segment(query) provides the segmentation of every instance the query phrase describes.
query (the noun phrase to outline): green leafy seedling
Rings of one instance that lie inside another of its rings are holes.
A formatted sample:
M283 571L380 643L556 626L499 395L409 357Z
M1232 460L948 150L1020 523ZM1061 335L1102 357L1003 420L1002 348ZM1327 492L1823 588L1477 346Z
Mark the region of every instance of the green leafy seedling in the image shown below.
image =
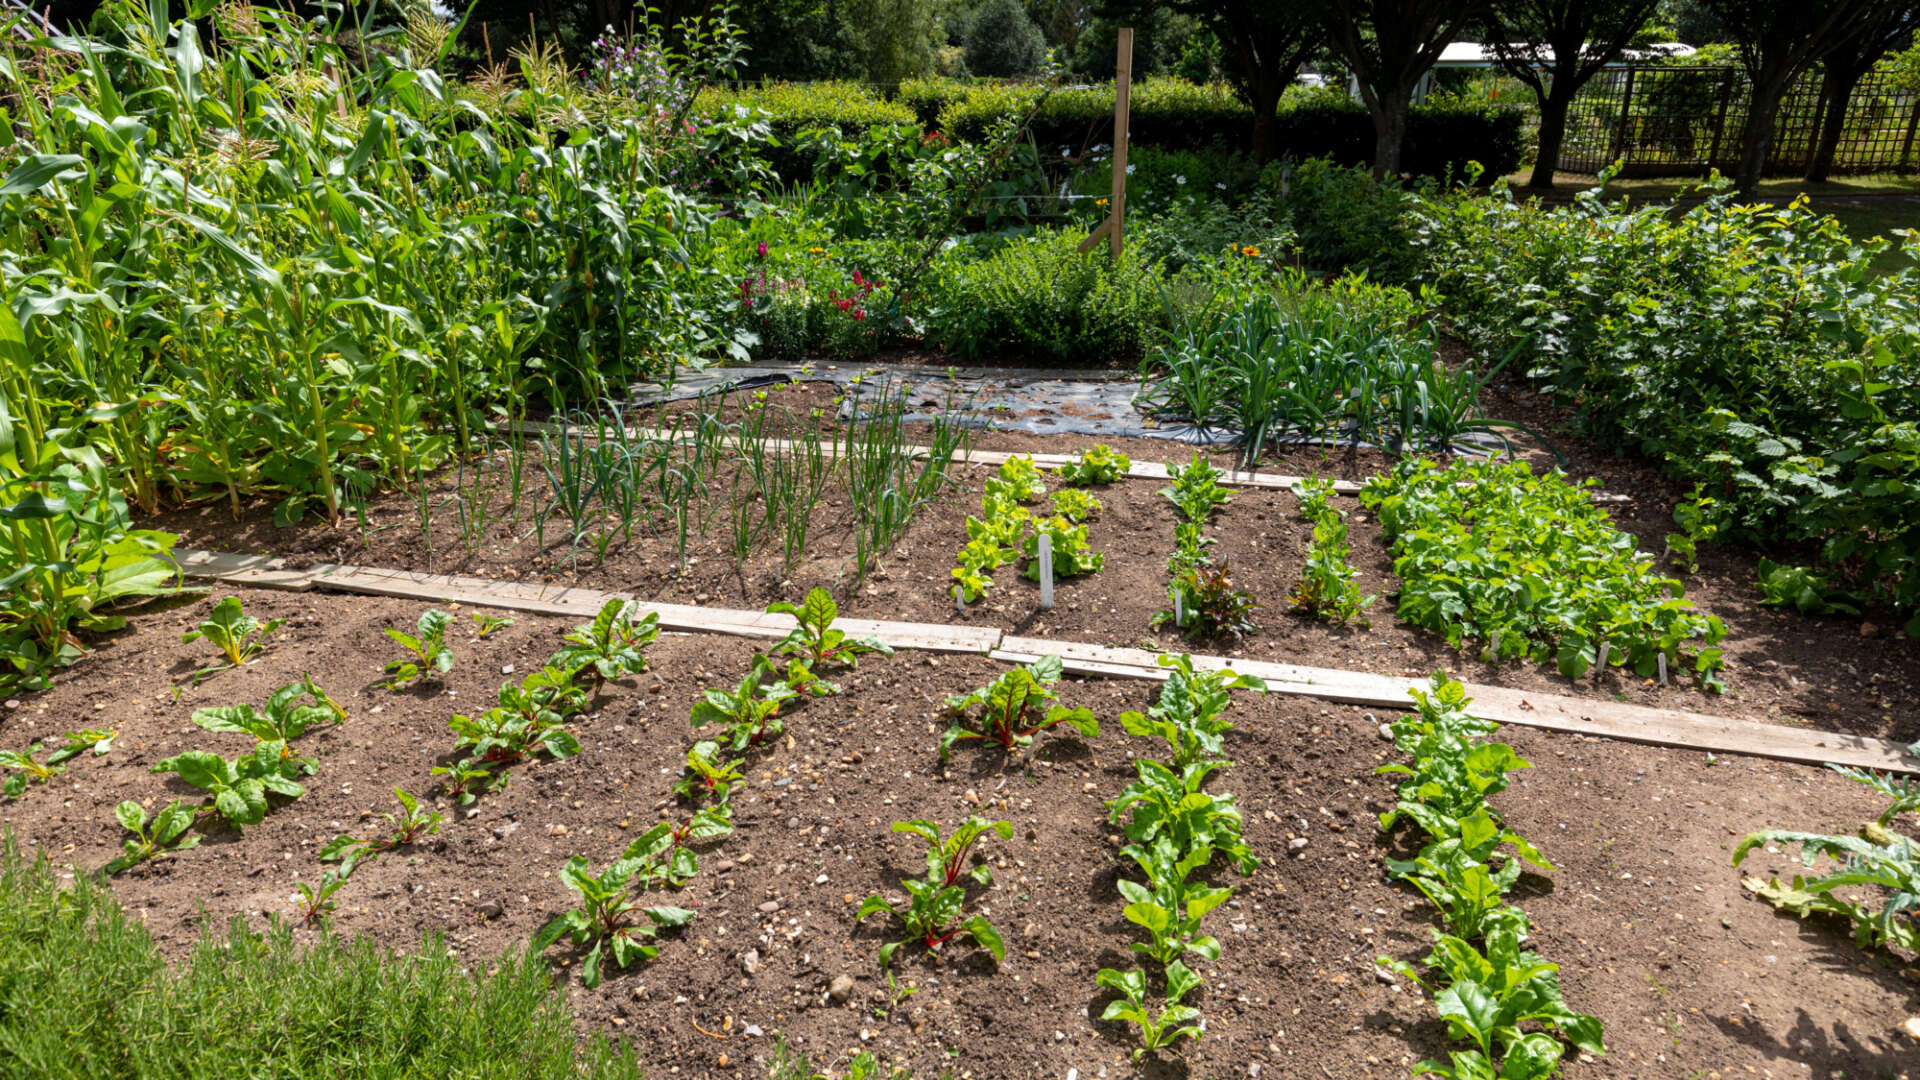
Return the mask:
M616 598L607 601L591 623L577 627L564 638L566 645L553 656L551 665L565 670L580 671L592 667L597 685L647 670L648 664L642 650L658 638L659 622L657 613L649 612L638 620L633 619L627 601Z
M1056 697L1047 687L1061 678L1063 661L1057 656L1047 656L1029 665L1008 671L987 685L967 694L947 697L944 707L958 721L941 736L940 746L941 758L947 758L954 743L970 740L992 742L1007 750L1032 745L1035 736L1056 725L1067 724L1091 739L1099 734L1099 723L1088 708L1047 705Z
M1113 450L1105 444L1096 444L1081 453L1077 459L1055 469L1055 475L1064 483L1077 486L1108 485L1127 475L1132 463L1129 455Z
M435 608L423 614L417 622L417 633L411 634L396 628L384 628L384 634L410 652L411 658L387 662L384 670L389 677L385 684L389 690L397 690L409 685L431 672L444 673L451 669L454 659L451 649L445 640L446 634L453 621L453 616L447 611Z
M574 856L562 869L562 880L580 899L581 905L554 918L534 937L531 948L540 953L565 936L577 946L590 945L582 965L582 983L591 990L601 982L602 956L610 954L615 967L623 969L638 959L658 956L658 947L653 943L660 928L684 926L696 914L689 909L666 906L644 907L628 895L628 886L644 865L645 859L622 857L597 876L584 856ZM648 921L635 919L636 911Z
M337 904L333 897L347 882L346 875L327 868L323 873L320 884L316 887L304 881L296 882L297 893L291 898L295 905L295 913L303 923L312 924L321 922L336 909Z
M443 815L422 806L418 799L397 786L393 791L401 808L400 814L384 813L379 817L387 823L386 834L367 838L358 838L345 834L336 837L321 850L318 857L321 861L340 861L339 875L342 879L349 878L358 864L374 860L381 853L415 843L422 837L437 834L444 820Z
M498 631L514 624L516 620L510 616L495 615L490 613L477 611L470 614L475 624L477 636L483 639Z
M252 735L259 742L274 742L285 748L316 725L341 722L344 714L308 677L301 682L281 687L272 694L261 712L256 713L251 705L219 706L198 709L192 715L193 722L204 729L216 733ZM310 759L299 759L307 775L312 775L315 763ZM314 698L311 703L301 704L302 698Z
M117 805L115 815L124 828L135 835L123 843L124 854L106 864L105 872L110 875L117 875L141 863L197 846L201 838L197 835L186 835L194 820L194 811L180 800L172 801L149 821L146 812L137 801L127 800Z
M1257 677L1238 674L1229 668L1196 672L1190 655L1161 654L1156 663L1173 670L1155 702L1145 714L1128 711L1118 717L1124 729L1133 736L1164 739L1173 753L1171 763L1177 770L1204 760L1219 760L1224 753L1224 735L1234 726L1223 718L1233 689L1244 689L1264 693L1267 685Z
M256 744L253 753L231 760L206 751L189 751L157 762L150 771L157 773L175 773L187 784L208 792L212 797L211 807L236 829L261 823L268 810L268 792L296 799L305 793L297 779L303 764L287 757L285 744L277 741L263 741Z
M882 967L888 967L900 946L917 940L932 952L954 938L965 937L991 952L997 962L1004 958L1004 942L998 931L983 915L965 915L966 889L960 880L964 875L981 884L991 883L990 870L983 864L967 869L968 854L980 837L990 830L1007 840L1013 834L1009 821L989 822L974 815L943 843L937 824L923 819L893 823L893 832L917 834L929 844L926 854L927 872L925 879L907 879L900 882L910 899L902 906L877 893L867 897L856 914L857 923L885 911L903 922L909 937L882 945L879 955Z
M765 609L770 613L785 613L796 617L796 627L771 650L797 656L816 668L829 663L840 663L851 669L857 666L859 656L866 654L892 655L892 649L876 637L849 638L846 632L832 628L839 610L830 592L817 586L810 591L799 607L784 601L771 604Z
M1188 1023L1200 1017L1200 1009L1182 1003L1186 995L1201 984L1201 979L1177 959L1167 965L1167 1002L1156 1017L1149 1011L1144 972L1137 968L1123 972L1112 969L1101 969L1096 976L1097 985L1118 991L1123 997L1110 1003L1102 1013L1102 1021L1124 1021L1138 1026L1141 1045L1132 1051L1133 1060L1138 1061L1147 1055L1169 1047L1181 1038L1200 1039L1203 1030L1197 1025Z
M732 691L707 689L691 711L690 724L695 729L718 723L725 728L723 741L734 752L761 745L780 734L785 728L779 715L782 705L799 695L787 681L769 680L775 669L768 657L760 655L755 657L750 672Z
M43 749L41 743L34 743L25 751L0 750L0 767L16 770L0 785L0 793L11 799L17 799L23 794L29 783L44 783L65 771L64 767L50 761L44 763L36 759Z
M239 667L265 651L268 637L285 623L284 619L261 620L242 611L242 602L238 597L230 596L219 602L206 620L182 635L182 643L190 643L204 638L223 651L228 666Z
M687 751L685 771L673 789L677 795L690 800L710 799L723 805L730 797L733 786L744 778L741 769L743 760L724 758L718 743L702 740Z
M480 791L488 788L495 777L494 771L482 763L469 758L451 765L431 767L430 773L439 779L441 789L463 806L472 804L477 798Z

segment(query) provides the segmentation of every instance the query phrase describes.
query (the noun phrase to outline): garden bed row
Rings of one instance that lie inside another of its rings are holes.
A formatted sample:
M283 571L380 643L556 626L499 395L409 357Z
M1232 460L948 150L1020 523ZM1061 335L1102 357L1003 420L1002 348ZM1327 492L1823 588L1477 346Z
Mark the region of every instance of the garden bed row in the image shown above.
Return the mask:
M1135 1041L1123 1026L1098 1020L1114 996L1094 986L1097 968L1125 968L1136 931L1122 916L1106 800L1132 779L1147 744L1121 733L1120 712L1146 712L1158 688L1144 680L1065 680L1054 692L1102 721L1101 735L1047 737L1027 762L963 746L941 763L942 698L986 684L1008 669L983 657L902 652L836 676L846 694L794 708L781 743L753 765L733 797L736 830L671 901L697 914L660 940L661 954L584 989L573 952L551 952L585 1027L633 1038L653 1072L711 1073L768 1059L776 1031L825 1068L864 1048L923 1070L986 1078L1124 1070ZM305 793L241 832L210 828L199 847L124 873L113 888L173 952L195 939L203 919L294 912L296 883L319 880L318 852L337 834L366 829L403 786L449 818L437 836L360 866L337 896L336 927L411 952L432 931L476 965L527 940L572 902L559 875L571 855L603 868L662 814L691 740L686 717L708 688L732 685L748 668L754 644L744 638L665 635L646 648L651 670L601 687L575 724L580 754L516 768L512 782L467 807L431 793L430 768L451 755L450 714L482 708L500 682L535 669L579 620L526 616L481 638L458 610L451 669L396 693L374 686L399 651L381 630L413 628L422 605L390 599L241 590L246 611L285 620L258 660L196 681L210 647L179 638L211 612L211 599L144 616L47 691L0 712L0 739L8 746L85 727L117 726L115 746L5 805L0 817L26 843L87 871L121 853L112 804L128 799L159 806L198 794L148 771L161 758L208 745L240 749L188 720L197 707L253 702L310 671L349 715L303 736L299 751L317 760ZM1806 1025L1851 1036L1794 1045L1815 1070L1869 1070L1894 1055L1903 995L1895 968L1862 981L1844 934L1788 922L1742 896L1725 849L1748 830L1784 822L1837 827L1877 809L1869 794L1825 771L1509 729L1510 742L1535 762L1498 801L1507 822L1553 855L1552 882L1522 879L1521 900L1539 928L1530 948L1563 961L1566 997L1607 1024L1606 1076L1767 1069ZM1404 981L1375 974L1377 955L1415 956L1433 916L1412 891L1388 883L1374 816L1392 803L1391 784L1369 774L1395 756L1370 710L1236 691L1224 746L1249 848L1263 863L1210 918L1222 955L1194 966L1206 1035L1179 1054L1193 1076L1320 1068L1336 1078L1391 1075L1447 1049L1444 1033ZM951 825L974 813L1011 823L1013 836L985 847L995 880L972 900L1006 937L1004 964L962 951L937 964L908 948L889 987L876 955L896 929L853 919L860 899L920 873L918 849L889 833L891 822L919 817ZM1575 1061L1567 1075L1602 1075Z

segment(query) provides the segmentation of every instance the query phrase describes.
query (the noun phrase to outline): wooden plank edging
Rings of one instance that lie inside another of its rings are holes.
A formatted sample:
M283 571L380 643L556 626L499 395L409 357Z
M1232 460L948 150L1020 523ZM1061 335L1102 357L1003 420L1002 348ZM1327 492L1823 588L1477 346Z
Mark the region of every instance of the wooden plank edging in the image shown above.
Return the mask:
M292 570L279 558L179 549L173 554L184 575L236 585L298 591L317 589L587 618L616 596L658 615L663 629L768 639L782 637L795 625L791 615L656 602L615 592L331 564ZM1920 774L1920 759L1888 740L1665 709L1471 683L1465 685L1473 715L1501 723L1687 749L1747 755L1814 764L1831 763ZM1065 670L1084 675L1162 680L1168 676L1153 651L1010 635L993 628L846 618L835 625L853 635L875 635L893 647L983 655L1003 663L1030 663L1044 655L1060 655ZM1271 692L1384 709L1410 709L1409 689L1425 686L1427 680L1194 653L1193 662L1202 669L1229 668L1265 679Z

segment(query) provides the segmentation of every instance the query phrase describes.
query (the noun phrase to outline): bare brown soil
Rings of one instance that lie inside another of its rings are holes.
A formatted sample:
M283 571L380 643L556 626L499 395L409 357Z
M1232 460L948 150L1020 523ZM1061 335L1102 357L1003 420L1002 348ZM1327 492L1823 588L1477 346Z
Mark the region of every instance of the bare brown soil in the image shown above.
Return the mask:
M472 551L447 500L453 483L446 477L428 501L438 507L423 534L416 502L395 495L372 506L365 531L355 525L276 528L264 506L233 522L222 503L202 503L165 515L153 524L183 534L183 543L216 549L292 556L297 563L334 562L522 580L549 580L631 591L645 598L755 609L775 600L797 600L815 584L835 590L847 615L998 626L1014 632L1124 646L1175 648L1180 638L1148 627L1154 612L1167 607L1165 560L1173 546L1174 514L1155 480L1130 479L1095 491L1104 506L1090 524L1091 544L1107 558L1100 572L1060 583L1056 609L1040 612L1037 585L1002 567L989 596L960 613L951 595L954 555L966 540L965 518L978 512L987 466L959 469L958 487L926 508L863 582L856 580L852 509L842 489L832 488L817 511L804 557L788 568L771 536L742 564L732 556L726 510L733 474L724 469L709 489L715 508L705 536L693 536L685 569L679 566L671 526L657 506L629 540L615 537L602 562L590 547L573 548L563 523L549 521L543 548L526 511L539 487L531 480L516 520L503 479L493 489L495 519ZM1260 600L1263 632L1242 642L1200 642L1187 647L1318 666L1409 676L1446 668L1466 679L1542 692L1570 693L1909 741L1920 738L1920 646L1896 632L1885 614L1859 620L1811 617L1761 606L1755 587L1755 554L1733 546L1705 550L1699 574L1682 576L1690 601L1728 624L1726 695L1707 694L1685 675L1666 688L1617 668L1574 685L1550 667L1484 663L1394 619L1392 559L1374 521L1351 500L1352 544L1362 589L1379 597L1368 613L1371 625L1329 626L1290 612L1286 604L1312 533L1286 491L1242 489L1206 530L1241 585ZM1630 498L1608 507L1646 551L1663 552L1675 493L1651 466L1593 451L1579 440L1555 437L1575 477L1598 477L1604 490ZM1382 451L1291 447L1269 456L1263 470L1363 480L1392 466ZM1489 412L1558 429L1565 417L1525 391L1507 387L1489 399ZM986 430L975 446L1017 452L1071 452L1087 440ZM800 417L832 408L831 387L803 382L767 395ZM1156 439L1108 440L1138 460L1183 461L1194 448ZM1554 460L1544 450L1522 446L1544 468ZM1220 465L1232 463L1231 451L1215 447L1209 454Z
M702 858L702 871L676 900L700 912L653 960L583 990L563 948L553 952L584 1027L634 1038L653 1076L752 1076L782 1032L819 1067L837 1068L862 1047L932 1075L999 1078L1130 1076L1128 1033L1095 1020L1108 999L1093 986L1096 968L1128 964L1114 841L1101 804L1129 780L1136 746L1113 721L1157 692L1149 682L1067 680L1061 699L1090 707L1108 727L1099 739L1047 738L1029 761L964 751L943 767L936 752L940 697L979 685L1003 669L981 658L902 653L843 675L845 696L808 702L789 716L790 738L756 760L736 801L738 832ZM1920 1052L1895 1029L1917 1006L1914 958L1862 954L1841 928L1784 918L1743 892L1727 857L1740 835L1767 826L1849 831L1879 810L1871 793L1826 770L1507 729L1501 734L1535 762L1495 804L1558 865L1551 876L1526 880L1514 897L1538 925L1532 947L1559 963L1569 1003L1604 1020L1609 1054L1566 1069L1573 1078L1910 1077ZM210 827L202 847L116 878L116 891L172 952L183 951L207 919L288 914L294 882L319 878L318 847L393 806L390 787L426 792L429 768L450 752L449 714L484 707L501 681L535 666L569 624L530 616L483 640L456 635L457 666L442 681L398 694L368 687L394 652L379 628L412 625L421 606L381 599L242 591L248 612L290 619L262 660L193 685L187 674L208 661L208 647L179 640L222 593L140 615L48 690L0 708L0 745L16 747L78 727L118 726L119 743L0 809L0 825L83 872L119 853L111 805L127 797L157 806L188 793L147 768L186 747L242 752L246 737L208 734L189 722L194 707L252 701L309 670L349 708L350 720L301 740L320 763L307 792L241 834ZM1435 916L1411 891L1385 883L1380 859L1401 839L1381 836L1374 820L1393 790L1371 771L1393 754L1374 713L1306 701L1238 695L1220 790L1237 793L1261 868L1248 880L1220 873L1237 897L1210 917L1225 954L1205 970L1206 1039L1146 1075L1206 1077L1393 1077L1447 1047L1430 1003L1373 973L1375 956L1417 957ZM647 823L678 809L666 799L698 691L737 680L754 646L746 640L667 635L649 649L653 670L606 689L576 726L584 751L568 761L521 766L509 787L464 810L438 797L450 820L437 838L363 866L340 895L336 927L411 951L436 932L477 965L523 942L570 901L556 872L576 852L603 866ZM975 812L1013 822L1014 840L986 845L996 881L974 899L1009 939L1003 965L961 948L937 961L905 950L897 975L913 995L894 1005L874 953L894 927L852 922L855 903L921 869L920 852L887 831L890 821L924 816L950 825ZM1279 542L1284 509L1247 498L1226 515L1248 521L1232 543ZM918 594L909 554L861 605L896 612ZM1323 660L1375 653L1380 631L1317 638ZM1093 596L1119 597L1117 586L1097 582L1053 629L1097 627ZM1163 525L1144 506L1112 511L1103 540L1117 546L1123 521L1157 537ZM1280 615L1266 640L1284 644L1311 632ZM1791 870L1787 855L1757 854L1748 871ZM844 1003L827 994L837 976L853 980ZM1392 670L1418 663L1385 648Z

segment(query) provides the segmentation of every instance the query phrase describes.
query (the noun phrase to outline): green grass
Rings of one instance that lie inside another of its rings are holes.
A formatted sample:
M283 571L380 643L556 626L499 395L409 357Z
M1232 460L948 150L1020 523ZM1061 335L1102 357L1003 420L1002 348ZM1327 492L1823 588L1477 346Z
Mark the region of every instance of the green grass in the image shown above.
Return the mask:
M1920 195L1920 175L1879 174L1838 177L1822 183L1810 184L1798 178L1778 178L1761 181L1759 194L1769 200L1785 200L1803 193L1814 197L1903 194ZM1637 198L1659 198L1672 197L1697 186L1703 179L1699 177L1616 179L1608 185L1608 195L1631 195ZM1555 174L1557 190L1570 197L1572 193L1596 185L1597 176L1560 172ZM1506 177L1517 189L1529 182L1531 171L1529 167Z
M576 1036L572 1014L538 960L511 954L475 973L437 941L406 957L361 939L350 942L328 937L305 949L297 948L283 924L257 935L236 921L224 934L207 934L179 964L168 964L143 925L127 918L110 889L83 874L64 888L51 862L22 856L10 834L0 841L0 1063L2 1078L138 1078L142 1080L230 1080L235 1077L374 1080L453 1077L470 1080L638 1080L641 1071L629 1052L597 1037L583 1044Z

